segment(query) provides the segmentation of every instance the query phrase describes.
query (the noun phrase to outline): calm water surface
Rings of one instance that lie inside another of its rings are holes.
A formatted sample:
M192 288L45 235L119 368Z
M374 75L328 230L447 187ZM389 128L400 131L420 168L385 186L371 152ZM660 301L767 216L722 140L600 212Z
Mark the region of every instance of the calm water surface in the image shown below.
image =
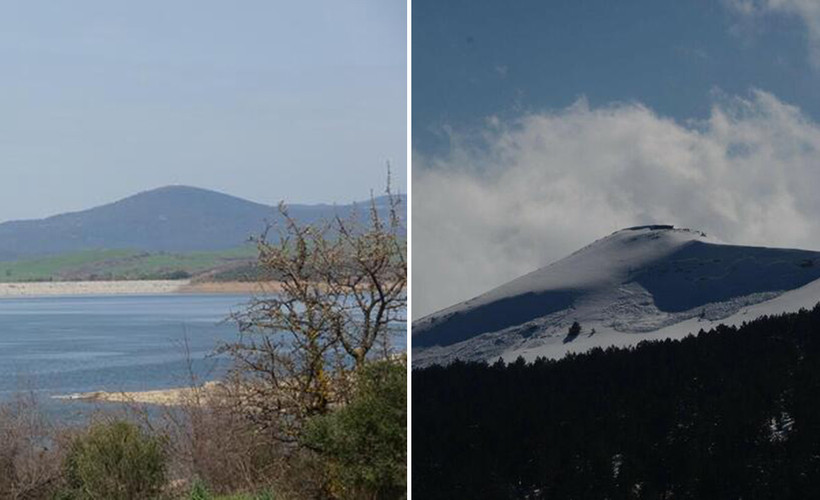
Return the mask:
M228 367L228 359L213 356L213 351L220 341L231 341L237 337L237 326L227 319L231 312L241 311L251 297L240 295L145 295L139 296L84 296L0 299L0 403L22 392L33 392L51 414L84 407L89 403L63 401L52 397L92 391L134 391L187 386L190 380L189 365L200 380L218 378ZM405 328L401 325L392 345L401 346L406 342Z
M159 295L155 296L120 296L17 298L0 300L0 400L6 399L19 392L32 390L42 397L100 390L111 391L127 391L163 388L186 385L190 379L187 359L191 360L194 371L202 378L213 378L224 372L226 360L209 356L220 341L229 341L236 338L237 327L226 319L232 311L240 310L249 298L241 295ZM186 337L190 355L186 354L185 341Z

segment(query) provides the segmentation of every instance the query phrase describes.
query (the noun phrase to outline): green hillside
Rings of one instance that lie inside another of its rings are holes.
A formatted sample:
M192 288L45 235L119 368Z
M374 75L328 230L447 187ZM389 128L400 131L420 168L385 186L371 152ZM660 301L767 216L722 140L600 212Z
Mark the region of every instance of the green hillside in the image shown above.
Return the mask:
M256 249L252 246L244 246L228 250L176 253L158 252L154 253L132 250L93 250L46 257L8 261L0 261L0 282L62 281L83 280L178 279L191 277L210 272L219 273L228 272L232 269L246 266L256 258Z

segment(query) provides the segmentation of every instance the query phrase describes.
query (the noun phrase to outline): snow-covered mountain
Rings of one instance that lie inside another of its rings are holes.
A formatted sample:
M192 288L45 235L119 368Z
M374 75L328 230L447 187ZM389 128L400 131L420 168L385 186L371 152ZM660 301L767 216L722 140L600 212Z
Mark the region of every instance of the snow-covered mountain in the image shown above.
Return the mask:
M557 262L523 276L479 296L423 318L413 324L413 365L445 364L455 359L492 361L500 357L512 361L520 355L529 360L541 356L556 358L571 352L582 352L597 346L626 346L650 339L678 338L721 324L739 324L762 315L793 311L814 306L820 299L820 252L800 250L728 245L708 237L704 233L662 225L627 228L601 239ZM581 326L580 335L568 335L570 325L577 321Z

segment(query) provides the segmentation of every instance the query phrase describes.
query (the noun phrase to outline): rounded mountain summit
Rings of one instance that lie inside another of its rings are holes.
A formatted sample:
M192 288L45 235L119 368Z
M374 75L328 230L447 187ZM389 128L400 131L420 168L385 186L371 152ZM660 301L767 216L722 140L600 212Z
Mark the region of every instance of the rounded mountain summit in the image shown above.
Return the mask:
M253 202L223 193L189 186L167 186L133 195L115 202L81 211L62 214L36 220L11 221L0 224L0 260L7 260L95 249L133 249L151 252L181 252L203 250L220 250L238 247L245 243L251 235L259 234L264 230L266 222L276 220L278 214L276 207ZM355 204L339 205L321 204L315 205L289 204L290 214L305 224L323 218L349 214ZM377 197L377 205L383 200Z
M413 324L413 365L445 364L456 359L493 361L500 356L510 361L520 356L530 360L540 356L556 358L571 352L581 352L594 347L627 346L648 339L678 338L721 324L739 324L762 315L793 311L814 306L820 299L820 252L803 250L729 245L718 242L701 232L664 225L629 227L599 240L552 264L534 271L467 301L422 318ZM582 329L569 333L570 326L577 322Z

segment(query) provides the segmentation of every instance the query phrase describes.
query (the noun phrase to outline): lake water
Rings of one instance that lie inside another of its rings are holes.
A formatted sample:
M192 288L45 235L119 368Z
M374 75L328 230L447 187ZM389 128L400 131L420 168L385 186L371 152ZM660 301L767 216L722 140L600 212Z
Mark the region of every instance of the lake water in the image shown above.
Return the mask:
M188 358L196 374L203 379L212 379L225 372L227 360L210 356L219 342L234 340L237 334L236 325L226 320L230 313L241 309L250 297L238 295L158 295L154 296L117 296L18 298L0 300L0 400L5 400L22 391L34 391L51 411L69 403L52 399L52 396L94 391L132 391L185 386L189 381ZM186 336L190 354L186 355L185 342Z

